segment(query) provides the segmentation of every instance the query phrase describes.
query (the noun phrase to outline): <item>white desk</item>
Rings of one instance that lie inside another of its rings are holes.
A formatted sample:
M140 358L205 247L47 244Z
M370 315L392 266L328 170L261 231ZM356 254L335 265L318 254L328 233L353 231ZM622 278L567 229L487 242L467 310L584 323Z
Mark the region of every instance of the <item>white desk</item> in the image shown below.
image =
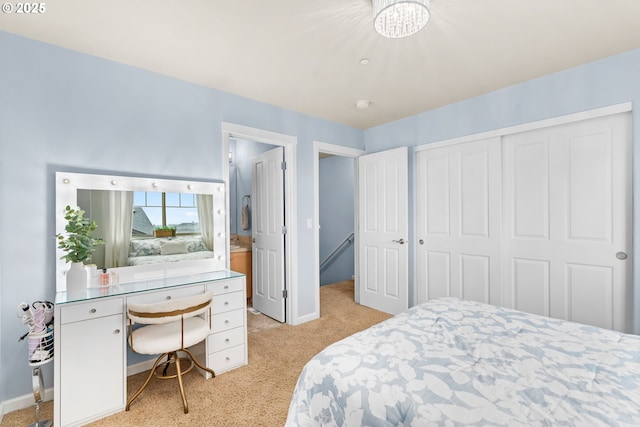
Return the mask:
M127 302L154 302L212 291L214 296L212 306L212 330L204 345L205 365L219 374L248 363L246 316L245 276L231 271L220 271L208 273L141 281L99 288L90 288L78 294L57 293L55 304L54 337L54 426L70 426L81 425L124 410L127 396L127 334L126 309Z

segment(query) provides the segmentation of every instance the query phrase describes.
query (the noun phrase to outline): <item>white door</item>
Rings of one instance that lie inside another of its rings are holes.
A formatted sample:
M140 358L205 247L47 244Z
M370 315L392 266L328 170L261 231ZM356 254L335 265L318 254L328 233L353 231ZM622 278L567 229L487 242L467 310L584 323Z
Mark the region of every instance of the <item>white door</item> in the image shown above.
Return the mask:
M252 255L253 287L252 304L255 309L276 320L285 322L285 298L283 294L285 289L284 242L285 225L284 210L284 172L283 167L284 151L283 147L279 147L253 157L252 173L252 238L253 244Z
M406 147L358 157L358 211L359 225L358 259L359 269L358 282L360 304L392 314L400 313L408 308L408 173L407 169L408 151Z
M500 138L491 139L427 149L416 153L417 176L416 189L416 278L417 304L438 297L450 296L492 304L500 304L500 224L501 172Z
M624 331L630 331L631 301L631 155L630 114L621 114L508 136L504 137L504 259L503 274L504 305L529 312Z

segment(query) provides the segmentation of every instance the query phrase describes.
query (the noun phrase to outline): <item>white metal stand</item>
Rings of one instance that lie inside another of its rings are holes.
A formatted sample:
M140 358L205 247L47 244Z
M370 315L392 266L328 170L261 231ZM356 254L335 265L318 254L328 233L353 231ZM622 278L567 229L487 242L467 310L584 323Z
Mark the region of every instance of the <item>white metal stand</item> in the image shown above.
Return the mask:
M40 420L40 405L43 400L45 390L41 366L50 362L53 360L53 330L47 330L47 332L37 333L31 332L28 334L29 344L29 365L33 366L32 375L32 384L35 402L36 416L36 422L29 425L28 427L51 427L53 421L49 420Z
M29 425L28 427L51 427L53 421L49 420L40 420L40 405L43 400L44 388L44 384L43 380L42 371L39 366L33 368L32 377L32 382L35 402L36 416L36 422Z

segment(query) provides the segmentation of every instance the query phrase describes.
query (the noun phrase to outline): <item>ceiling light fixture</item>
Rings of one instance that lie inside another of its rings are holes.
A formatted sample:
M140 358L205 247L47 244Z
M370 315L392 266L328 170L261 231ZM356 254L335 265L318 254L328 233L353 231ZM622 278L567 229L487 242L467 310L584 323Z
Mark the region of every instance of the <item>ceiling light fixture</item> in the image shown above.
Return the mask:
M429 0L373 0L374 29L383 36L389 38L401 38L409 36L421 30L426 24L429 19L430 14L429 9Z
M356 101L356 107L359 109L364 109L368 108L371 104L371 101L363 99Z

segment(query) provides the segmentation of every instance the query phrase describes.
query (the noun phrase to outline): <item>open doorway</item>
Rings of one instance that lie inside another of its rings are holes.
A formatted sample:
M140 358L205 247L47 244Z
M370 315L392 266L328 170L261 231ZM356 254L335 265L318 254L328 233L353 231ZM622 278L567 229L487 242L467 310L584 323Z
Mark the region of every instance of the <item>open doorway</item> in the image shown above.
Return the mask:
M297 261L297 234L295 193L295 160L296 137L224 122L222 122L222 174L229 189L226 193L226 226L226 234L229 253L231 248L230 235L243 236L244 241L252 242L255 237L252 233L251 221L246 230L241 219L242 205L250 202L245 196L252 193L253 182L251 176L253 165L241 172L238 167L240 163L252 162L255 157L269 149L281 147L284 159L282 163L283 171L282 199L284 200L284 217L287 222L282 224L283 240L283 256L281 262L284 273L279 284L283 292L277 293L283 302L283 310L279 313L262 312L268 316L290 324L296 322L295 304L292 297L296 293ZM255 251L252 245L252 267L251 271L252 293L255 295L256 279ZM227 257L227 268L230 268L231 257ZM256 152L247 155L247 150ZM249 183L245 180L248 174Z
M356 223L357 213L357 164L356 159L365 151L321 142L314 142L314 175L315 205L314 222L316 226L314 231L315 245L315 254L316 310L318 317L320 316L320 286L354 278L356 290L358 286L357 257L356 247L357 231ZM358 291L354 294L357 303Z

